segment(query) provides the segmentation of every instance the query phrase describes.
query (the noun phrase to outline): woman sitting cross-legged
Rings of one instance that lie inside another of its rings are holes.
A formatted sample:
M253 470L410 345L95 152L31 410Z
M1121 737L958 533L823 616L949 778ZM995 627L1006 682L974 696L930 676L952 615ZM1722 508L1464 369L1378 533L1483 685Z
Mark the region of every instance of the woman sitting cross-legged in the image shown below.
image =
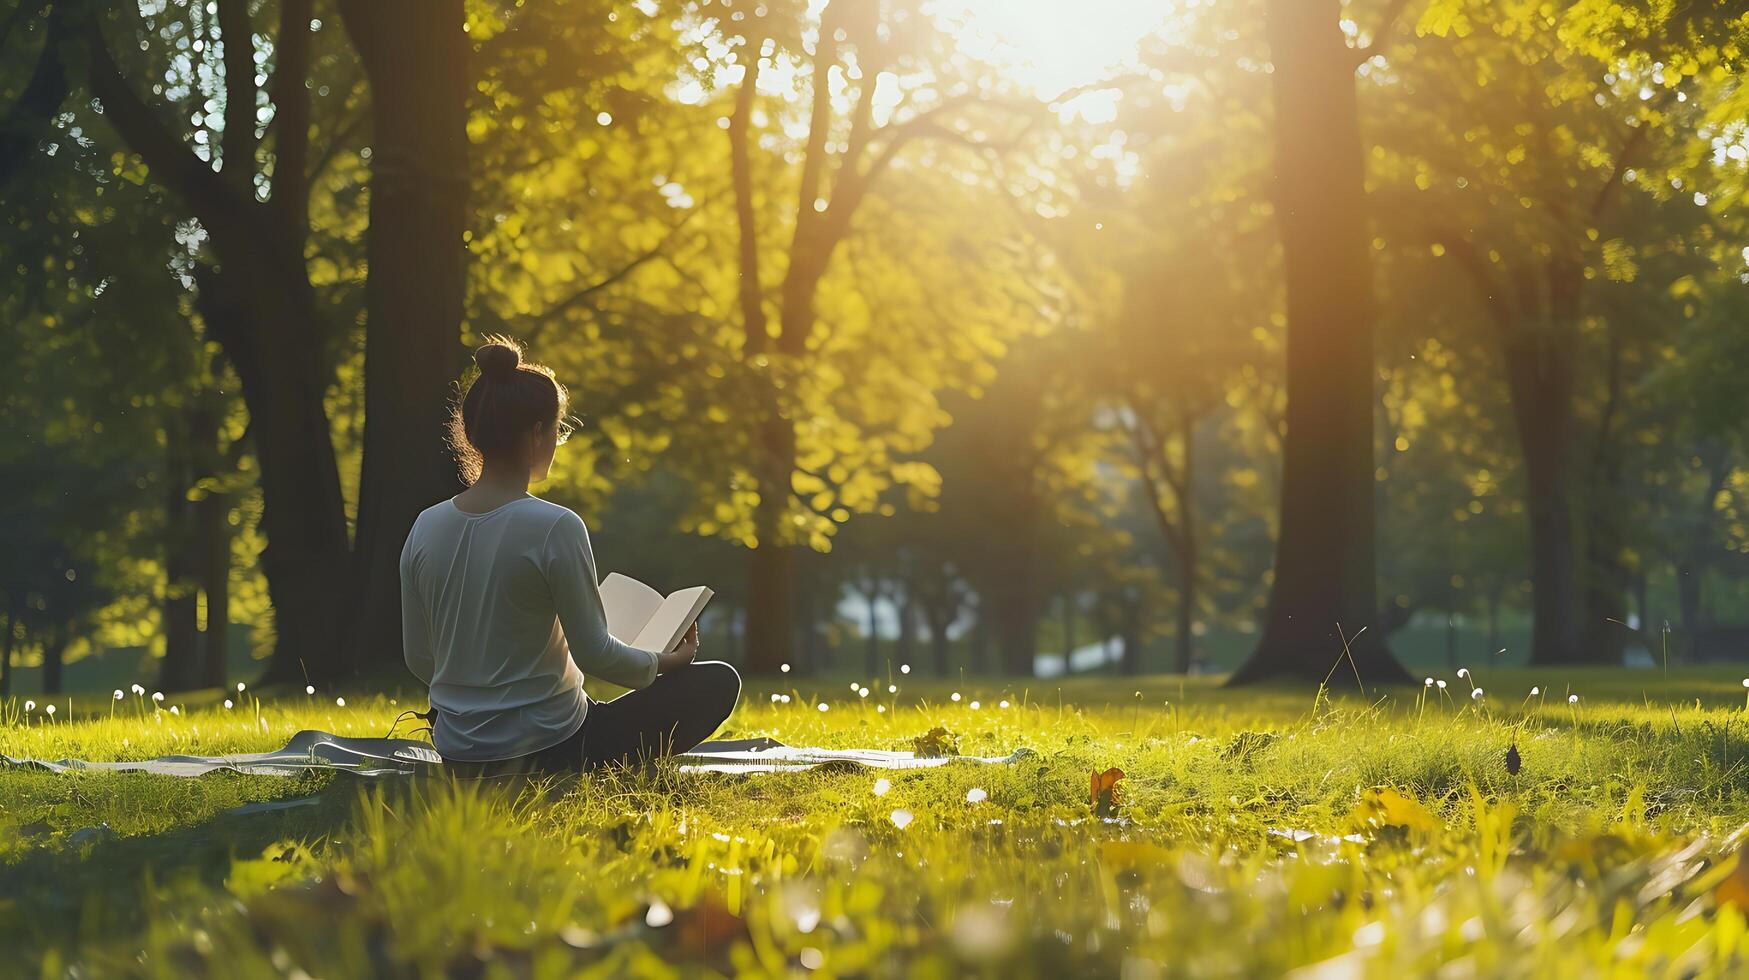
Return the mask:
M690 750L725 722L739 697L740 677L726 662L694 662L699 642L695 624L673 651L658 654L634 648L610 636L587 529L576 513L528 494L528 484L547 477L557 448L565 439L566 392L546 367L522 363L520 346L506 339L491 338L474 353L480 373L454 411L451 436L470 486L458 495L424 510L414 523L400 560L405 660L413 673L430 687L435 747L450 770L475 776L590 770ZM611 701L594 702L584 693L584 673L635 690Z

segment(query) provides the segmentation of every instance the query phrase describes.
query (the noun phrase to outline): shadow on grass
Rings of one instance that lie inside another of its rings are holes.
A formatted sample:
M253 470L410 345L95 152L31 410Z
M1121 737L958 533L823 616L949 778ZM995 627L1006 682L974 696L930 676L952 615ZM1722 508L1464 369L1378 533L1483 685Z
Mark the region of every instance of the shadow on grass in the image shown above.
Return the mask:
M138 939L161 908L205 906L222 893L234 859L256 858L277 841L312 841L334 835L352 815L362 783L345 778L335 780L314 796L311 804L271 809L244 807L221 813L201 823L154 834L118 837L102 829L81 831L27 851L15 861L0 868L0 947L23 955L23 962L39 962L52 949L86 958L95 949L107 949L120 956L138 949Z

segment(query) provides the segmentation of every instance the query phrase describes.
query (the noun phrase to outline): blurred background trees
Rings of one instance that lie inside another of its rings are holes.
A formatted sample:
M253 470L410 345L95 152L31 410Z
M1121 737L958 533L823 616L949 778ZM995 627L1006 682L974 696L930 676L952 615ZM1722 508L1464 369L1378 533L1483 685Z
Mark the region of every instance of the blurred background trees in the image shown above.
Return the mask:
M580 428L541 493L584 514L603 564L668 589L708 581L707 647L757 673L812 675L1202 671L1323 678L1351 638L1366 684L1465 663L1749 659L1749 463L1739 366L1749 361L1745 95L1737 81L1742 27L1731 10L1439 0L1208 4L740 0L376 3L305 0L23 0L0 15L0 316L9 355L0 441L0 685L15 692L148 683L169 689L398 671L392 560L417 510L454 491L439 424L470 344L487 332L522 336L570 387Z

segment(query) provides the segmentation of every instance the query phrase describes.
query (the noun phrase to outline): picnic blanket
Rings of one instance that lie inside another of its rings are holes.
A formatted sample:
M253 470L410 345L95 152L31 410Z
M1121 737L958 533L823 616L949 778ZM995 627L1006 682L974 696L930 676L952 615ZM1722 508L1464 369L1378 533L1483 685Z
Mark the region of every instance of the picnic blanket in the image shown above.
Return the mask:
M70 759L48 761L0 756L0 765L56 772L144 772L183 777L196 777L221 771L258 775L289 776L314 770L336 770L369 777L416 774L440 769L443 760L427 742L407 739L342 737L314 729L297 732L282 748L270 752L207 756L174 755L139 761L98 762ZM1024 748L1002 757L950 756L921 757L909 752L856 749L839 750L788 746L767 737L709 741L678 757L680 771L753 774L814 769L926 769L958 761L990 764L1011 763L1031 753Z

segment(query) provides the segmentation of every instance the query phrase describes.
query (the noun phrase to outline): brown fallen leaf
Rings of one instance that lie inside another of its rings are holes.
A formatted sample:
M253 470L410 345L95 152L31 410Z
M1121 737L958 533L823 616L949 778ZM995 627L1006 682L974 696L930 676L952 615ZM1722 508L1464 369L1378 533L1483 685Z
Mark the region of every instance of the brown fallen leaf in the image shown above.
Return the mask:
M1096 770L1091 773L1090 790L1090 802L1096 816L1107 817L1114 815L1118 807L1119 795L1117 784L1125 775L1122 770L1112 767L1102 773Z

